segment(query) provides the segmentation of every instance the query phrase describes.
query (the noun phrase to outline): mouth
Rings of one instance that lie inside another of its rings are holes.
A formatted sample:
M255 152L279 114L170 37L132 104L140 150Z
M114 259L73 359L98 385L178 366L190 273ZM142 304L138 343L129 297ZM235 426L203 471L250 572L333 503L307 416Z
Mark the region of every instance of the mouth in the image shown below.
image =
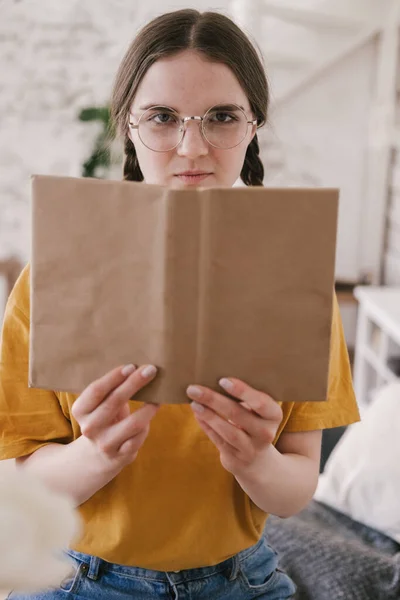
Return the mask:
M186 184L195 184L204 180L212 174L211 172L197 171L186 171L175 175L179 180Z

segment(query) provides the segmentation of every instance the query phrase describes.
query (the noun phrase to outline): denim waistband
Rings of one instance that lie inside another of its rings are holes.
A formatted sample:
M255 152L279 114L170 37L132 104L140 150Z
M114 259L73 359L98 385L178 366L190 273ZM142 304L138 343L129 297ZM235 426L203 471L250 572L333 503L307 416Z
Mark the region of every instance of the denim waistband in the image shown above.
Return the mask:
M96 556L93 556L67 549L66 554L86 565L86 577L93 580L98 580L102 573L106 572L129 578L138 578L165 583L166 582L177 584L210 577L215 574L223 572L227 578L231 581L235 580L238 574L240 562L247 558L257 551L265 542L263 536L256 544L213 566L181 570L182 571L160 571L131 566L127 566L108 562Z

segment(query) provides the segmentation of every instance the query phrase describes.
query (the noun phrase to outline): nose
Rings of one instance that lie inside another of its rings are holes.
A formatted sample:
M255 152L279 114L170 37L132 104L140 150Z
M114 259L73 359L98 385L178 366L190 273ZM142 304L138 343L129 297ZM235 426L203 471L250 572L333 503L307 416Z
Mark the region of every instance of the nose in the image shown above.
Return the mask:
M201 131L201 123L194 121L189 121L184 124L184 133L183 138L177 149L178 155L193 159L207 155L209 150L208 143L204 138Z

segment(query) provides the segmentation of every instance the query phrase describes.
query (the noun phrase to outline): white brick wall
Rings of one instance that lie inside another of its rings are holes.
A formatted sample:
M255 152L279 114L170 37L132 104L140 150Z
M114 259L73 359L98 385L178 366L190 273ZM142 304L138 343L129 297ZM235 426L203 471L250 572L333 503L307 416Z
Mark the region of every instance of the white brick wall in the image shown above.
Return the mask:
M35 173L57 174L71 176L80 176L82 163L89 153L99 125L78 122L77 116L82 108L92 105L101 105L107 102L116 70L126 48L140 26L155 14L189 5L202 9L208 8L208 2L198 0L194 2L151 0L140 2L129 0L68 0L59 3L52 0L6 0L1 2L0 33L0 259L15 254L25 260L29 257L29 206L30 174ZM218 0L213 7L224 9L228 0Z

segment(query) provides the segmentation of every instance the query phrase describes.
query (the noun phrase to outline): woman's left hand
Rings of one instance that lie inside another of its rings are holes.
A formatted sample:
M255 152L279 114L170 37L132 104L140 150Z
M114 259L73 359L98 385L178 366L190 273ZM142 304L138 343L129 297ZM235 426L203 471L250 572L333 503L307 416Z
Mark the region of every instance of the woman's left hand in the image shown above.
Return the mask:
M259 464L272 444L283 416L282 410L278 403L268 395L251 387L242 381L234 378L223 378L219 382L222 388L239 401L235 401L224 395L202 386L192 385L187 388L187 395L193 401L191 405L195 416L201 427L220 452L220 459L223 467L234 475L239 476Z

